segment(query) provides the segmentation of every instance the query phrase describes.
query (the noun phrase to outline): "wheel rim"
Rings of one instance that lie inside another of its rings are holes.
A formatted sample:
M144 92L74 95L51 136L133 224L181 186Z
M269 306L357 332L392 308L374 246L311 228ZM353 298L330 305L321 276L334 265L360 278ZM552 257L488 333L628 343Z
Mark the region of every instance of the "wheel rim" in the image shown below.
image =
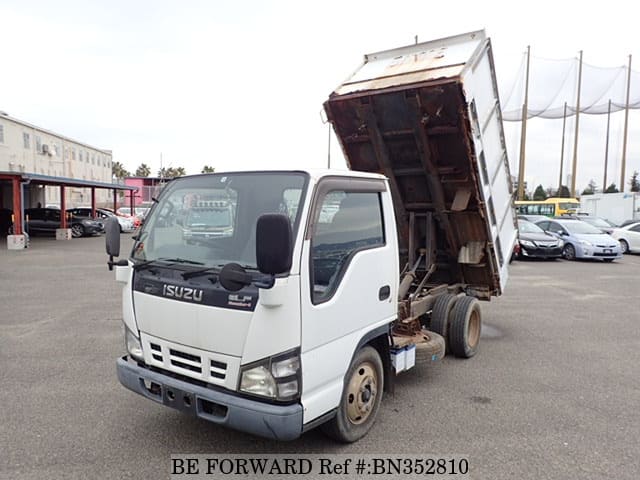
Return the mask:
M471 313L469 320L468 329L468 343L470 348L475 348L478 343L480 338L481 324L480 316L477 310L473 309Z
M621 239L620 244L622 252L623 253L627 253L628 251L628 245L626 241Z
M378 382L378 377L374 366L367 362L362 364L355 370L353 375L350 380L347 391L347 417L350 422L357 425L364 423L369 417L373 411L377 396Z
M565 258L571 260L575 257L575 253L573 248L571 245L567 245L564 249L565 254Z
M78 237L82 235L82 227L81 227L78 225L73 225L71 231L72 229L72 235L76 237Z

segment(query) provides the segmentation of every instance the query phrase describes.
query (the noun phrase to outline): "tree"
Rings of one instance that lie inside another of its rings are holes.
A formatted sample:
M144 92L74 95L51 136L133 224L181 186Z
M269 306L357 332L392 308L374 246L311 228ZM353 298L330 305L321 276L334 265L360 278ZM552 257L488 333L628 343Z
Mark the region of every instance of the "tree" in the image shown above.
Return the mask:
M158 176L162 178L173 178L182 176L186 175L186 171L185 171L184 167L171 167L167 168L163 167L158 172Z
M638 179L639 173L638 171L634 171L631 178L629 182L631 188L631 192L640 192L640 180Z
M116 161L112 163L112 175L119 179L123 179L123 178L131 176L130 172L120 163L120 162Z
M589 182L587 187L583 190L582 195L592 195L596 193L597 191L597 185L596 183L592 178Z
M567 186L563 185L562 185L558 191L557 190L556 196L560 198L570 198L571 196L570 192Z
M141 163L136 170L135 175L141 177L147 177L150 175L151 171L150 167L144 163Z
M533 200L535 201L539 201L546 200L547 196L547 195L542 185L541 184L536 187L536 188L533 195Z
M215 172L215 168L211 166L207 165L206 165L202 168L201 173L213 173Z
M613 183L609 185L604 191L605 195L607 193L619 193L619 191L617 188L615 183Z

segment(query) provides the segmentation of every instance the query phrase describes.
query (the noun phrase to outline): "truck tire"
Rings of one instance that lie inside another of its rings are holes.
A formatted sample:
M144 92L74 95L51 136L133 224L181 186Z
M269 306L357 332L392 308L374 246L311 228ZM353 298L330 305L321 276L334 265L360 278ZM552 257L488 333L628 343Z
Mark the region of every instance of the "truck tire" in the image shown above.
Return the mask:
M480 306L478 300L473 297L467 296L458 299L455 304L451 313L449 329L449 343L451 350L456 357L463 358L470 358L476 354L480 338L481 328L481 315Z
M322 431L335 440L345 443L352 443L365 436L374 424L382 397L384 384L383 364L379 354L376 349L367 345L357 352L344 378L344 385L340 403L335 416L329 421L321 426Z
M448 294L443 294L438 296L434 304L431 315L430 330L444 337L447 343L447 339L451 312L457 299L456 295Z

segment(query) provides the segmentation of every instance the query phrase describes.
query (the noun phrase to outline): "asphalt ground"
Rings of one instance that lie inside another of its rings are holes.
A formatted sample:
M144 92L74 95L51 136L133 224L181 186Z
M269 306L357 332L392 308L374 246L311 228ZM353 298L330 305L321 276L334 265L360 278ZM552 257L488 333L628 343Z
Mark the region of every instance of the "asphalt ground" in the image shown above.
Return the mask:
M221 428L143 399L120 386L115 373L115 359L124 353L120 305L120 288L107 268L103 237L59 241L37 237L26 251L9 251L0 244L0 479L168 478L171 454L275 453L318 454L463 454L469 457L471 479L638 479L640 474L640 256L630 254L615 263L550 261L514 261L505 295L483 305L483 336L478 355L466 361L447 356L439 365L420 365L398 377L394 394L385 396L377 422L367 437L352 445L337 445L315 430L292 442L280 443ZM123 235L123 250L130 244L130 236Z

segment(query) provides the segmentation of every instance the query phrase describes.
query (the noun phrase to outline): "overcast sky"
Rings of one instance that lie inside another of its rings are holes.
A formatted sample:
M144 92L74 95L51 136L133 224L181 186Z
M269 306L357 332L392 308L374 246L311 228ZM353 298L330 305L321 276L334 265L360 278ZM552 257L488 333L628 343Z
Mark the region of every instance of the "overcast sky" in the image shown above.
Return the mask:
M413 43L415 34L423 41L484 28L492 40L502 97L518 71L527 44L534 55L550 58L571 58L583 49L585 62L604 67L625 65L631 53L640 71L640 45L637 34L637 19L628 12L629 2L609 1L591 8L583 2L405 1L202 1L59 1L0 0L0 109L13 116L98 147L113 150L114 158L132 171L144 161L156 174L162 157L164 166L185 167L188 173L197 173L207 163L219 171L233 169L324 167L327 161L327 126L321 123L321 105L335 87L360 65L364 54ZM563 120L535 120L529 122L526 176L529 185L557 186ZM580 189L592 178L601 184L605 142L606 116L581 116L577 182ZM609 178L618 183L622 143L623 112L612 115ZM626 177L640 168L640 117L635 112L631 115ZM513 175L517 173L520 123L507 122L505 129ZM333 138L332 166L344 168L345 164ZM565 159L571 160L573 139L571 129Z

